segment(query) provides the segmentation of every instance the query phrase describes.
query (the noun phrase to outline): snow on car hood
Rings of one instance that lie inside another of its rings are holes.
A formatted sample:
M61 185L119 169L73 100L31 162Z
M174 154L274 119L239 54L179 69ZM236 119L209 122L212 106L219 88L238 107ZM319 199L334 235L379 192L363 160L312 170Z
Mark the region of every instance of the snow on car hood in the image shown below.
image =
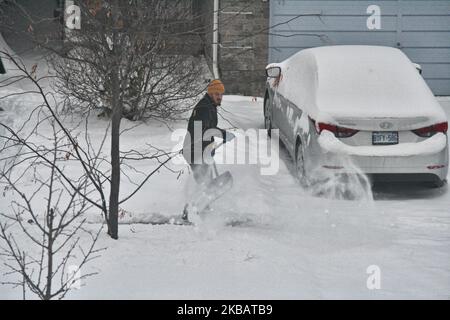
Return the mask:
M283 77L278 86L278 92L298 106L306 110L315 120L336 123L336 119L351 118L420 118L424 120L422 125L426 125L446 121L446 115L427 85L412 63L404 53L394 48L374 46L330 46L303 50L277 65L282 68Z

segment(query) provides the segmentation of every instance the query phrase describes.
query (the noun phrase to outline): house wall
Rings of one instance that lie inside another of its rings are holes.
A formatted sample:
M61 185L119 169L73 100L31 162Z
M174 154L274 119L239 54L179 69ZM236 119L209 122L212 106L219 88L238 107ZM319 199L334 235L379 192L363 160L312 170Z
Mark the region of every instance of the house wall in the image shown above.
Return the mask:
M269 62L278 62L283 60L302 49L327 45L345 45L349 44L372 45L381 45L399 48L414 62L422 65L423 76L432 90L437 95L450 95L450 1L422 0L409 1L405 0L364 1L357 0L349 1L336 0L332 1L318 0L311 1L299 0L270 1L270 23L274 27L269 38ZM380 29L368 29L367 22L370 15L367 11L371 5L377 5L380 10Z
M265 69L268 59L268 40L269 6L268 2L259 0L240 1L234 0L221 0L219 24L220 35L219 38L220 45L219 54L220 58L219 65L221 77L227 89L227 93L255 96L263 96L265 84Z
M225 85L227 94L239 94L253 96L262 96L264 92L265 80L265 68L268 58L268 42L269 2L262 0L250 0L246 1L230 0L220 0L219 19L219 75ZM201 15L204 28L204 33L202 37L204 45L204 52L211 69L212 61L212 47L214 0L197 0L196 8Z
M63 27L62 20L55 18L54 14L61 11L64 6L64 0L16 0L24 10L23 11L14 6L3 5L2 8L7 19L2 25L1 31L8 44L19 54L26 54L34 50L35 45L30 37L34 34L40 41L44 41L61 45L63 37ZM188 31L193 31L193 25L198 23L194 16L193 0L185 0L182 4L185 8L182 20L171 25L171 32L176 35L167 39L167 47L170 54L184 54L197 56L204 53L203 43L197 33ZM28 32L30 24L29 17L24 16L24 12L30 16L33 22L33 33ZM90 0L72 0L76 4L80 1L86 2ZM83 26L83 20L80 25Z
M62 39L62 27L58 20L54 19L54 11L58 5L58 0L17 0L17 2L25 10L23 11L12 5L2 4L2 10L5 18L2 22L0 31L8 44L16 53L22 55L30 53L35 49L35 45L31 39L33 34L38 36L39 39L48 43L56 43ZM30 30L30 19L34 22L32 34ZM25 17L25 13L30 17Z

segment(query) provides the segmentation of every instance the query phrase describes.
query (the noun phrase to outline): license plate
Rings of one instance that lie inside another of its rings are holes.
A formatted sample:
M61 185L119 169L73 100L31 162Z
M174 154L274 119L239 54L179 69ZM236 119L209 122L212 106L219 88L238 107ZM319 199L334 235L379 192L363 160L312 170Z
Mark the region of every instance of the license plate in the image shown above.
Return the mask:
M398 132L373 132L372 135L372 144L375 145L385 145L398 144Z

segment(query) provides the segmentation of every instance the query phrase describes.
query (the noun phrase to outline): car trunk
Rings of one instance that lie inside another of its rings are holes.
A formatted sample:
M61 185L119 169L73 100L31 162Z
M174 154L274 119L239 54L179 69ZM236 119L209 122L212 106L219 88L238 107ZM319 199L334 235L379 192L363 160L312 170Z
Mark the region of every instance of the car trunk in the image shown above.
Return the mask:
M361 130L410 130L432 125L446 121L446 115L428 87L409 59L400 51L395 49L374 47L369 50L365 48L343 47L343 55L317 54L318 76L317 90L315 100L318 113L312 115L317 121L338 124L337 122L344 122L341 126L357 127Z
M349 128L364 131L409 131L423 127L424 127L430 124L430 118L423 116L418 116L416 117L377 117L373 118L355 117L351 117L339 118L335 119L336 124L341 127Z

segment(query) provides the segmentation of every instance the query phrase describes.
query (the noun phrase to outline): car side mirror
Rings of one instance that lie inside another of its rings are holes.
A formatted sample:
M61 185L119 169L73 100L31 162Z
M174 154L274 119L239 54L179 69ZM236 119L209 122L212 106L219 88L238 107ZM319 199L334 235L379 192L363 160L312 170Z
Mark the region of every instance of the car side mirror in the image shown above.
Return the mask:
M420 64L414 63L413 64L414 66L419 73L420 74L422 74L422 68Z
M266 76L269 78L279 78L281 74L281 68L279 67L270 67L266 69Z

